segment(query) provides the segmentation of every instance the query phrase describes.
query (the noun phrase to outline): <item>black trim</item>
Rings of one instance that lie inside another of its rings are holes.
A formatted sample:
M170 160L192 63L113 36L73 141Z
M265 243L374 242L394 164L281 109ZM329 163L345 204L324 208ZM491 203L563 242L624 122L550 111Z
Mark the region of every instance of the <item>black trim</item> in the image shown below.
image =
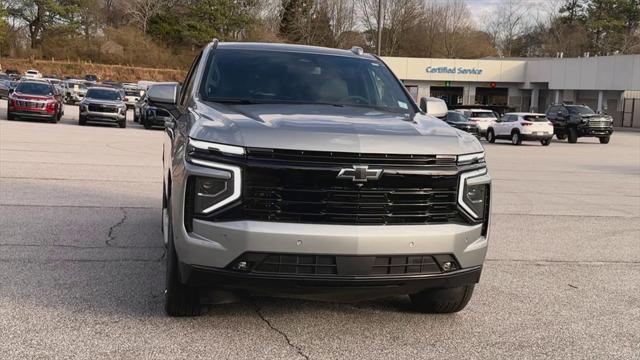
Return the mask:
M338 300L361 299L416 293L429 288L452 288L478 283L483 269L479 266L440 274L389 276L345 276L321 277L252 274L242 273L216 268L180 264L182 282L190 286L207 287L230 290L242 290L258 294L298 296Z

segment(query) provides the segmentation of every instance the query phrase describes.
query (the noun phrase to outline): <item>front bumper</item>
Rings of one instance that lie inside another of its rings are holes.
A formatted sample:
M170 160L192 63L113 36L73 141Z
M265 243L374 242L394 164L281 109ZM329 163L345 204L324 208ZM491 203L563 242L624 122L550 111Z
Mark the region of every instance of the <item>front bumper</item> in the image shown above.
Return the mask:
M126 121L126 114L119 113L121 112L115 113L107 113L88 111L83 111L79 114L82 116L88 121L104 122L108 122L112 123Z
M269 275L255 274L246 274L228 270L181 264L181 273L183 277L183 281L191 286L204 287L214 287L218 289L247 291L254 294L286 296L326 300L353 301L397 295L416 293L429 288L451 288L478 283L481 275L482 267L478 266L442 274L384 277L330 277Z
M334 293L342 288L349 288L349 293L377 294L379 290L409 293L429 287L450 287L477 282L488 247L487 224L457 223L402 224L370 225L282 222L243 219L219 221L194 218L188 222L189 231L185 225L186 182L190 175L213 175L220 170L196 166L185 162L185 166L175 170L178 175L173 177L170 198L173 235L173 241L181 267L182 282L196 285L211 285L268 291L282 294L288 289L295 292ZM243 270L235 267L248 253L279 254L283 256L318 257L327 256L336 258L336 271L330 276L320 272L314 272L313 276L278 272L266 274ZM448 271L442 266L432 273L417 273L407 270L404 274L391 273L382 275L367 268L363 258L396 257L438 257L450 256L455 260L456 268ZM471 178L475 184L490 183L490 177L486 173ZM225 206L233 207L232 202Z
M591 127L585 126L581 128L580 127L581 136L592 136L596 137L609 136L614 132L614 128L612 127Z
M8 111L14 116L20 118L48 119L55 118L55 113L50 113L45 110L41 109L37 109L31 110L21 109L9 108Z

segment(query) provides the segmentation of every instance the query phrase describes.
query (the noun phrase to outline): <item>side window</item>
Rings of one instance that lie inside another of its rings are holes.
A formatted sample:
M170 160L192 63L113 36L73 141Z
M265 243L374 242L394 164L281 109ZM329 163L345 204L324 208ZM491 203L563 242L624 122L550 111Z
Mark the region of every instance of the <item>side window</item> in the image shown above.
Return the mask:
M192 91L195 78L195 72L202 56L202 51L196 58L193 63L188 73L182 88L181 92L180 105L182 106L186 106L186 103Z

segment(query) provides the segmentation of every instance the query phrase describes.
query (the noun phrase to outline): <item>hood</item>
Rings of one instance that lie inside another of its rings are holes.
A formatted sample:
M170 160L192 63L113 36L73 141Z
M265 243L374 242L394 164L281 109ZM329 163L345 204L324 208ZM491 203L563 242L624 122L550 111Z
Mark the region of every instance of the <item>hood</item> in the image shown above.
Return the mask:
M610 120L611 118L611 116L603 114L580 114L580 117L584 119L603 120Z
M82 102L85 104L89 104L103 105L120 106L124 104L123 101L119 100L115 100L113 101L109 100L105 100L89 98L85 98Z
M32 95L18 92L14 92L14 96L17 97L22 100L40 100L38 101L50 100L54 98L53 96L37 95Z
M232 105L200 102L195 104L192 112L196 118L191 128L189 136L195 139L232 145L251 147L302 150L366 153L413 154L462 154L483 151L482 147L475 137L452 127L441 120L418 113L411 119L402 114L381 111L370 108L347 106L278 104Z

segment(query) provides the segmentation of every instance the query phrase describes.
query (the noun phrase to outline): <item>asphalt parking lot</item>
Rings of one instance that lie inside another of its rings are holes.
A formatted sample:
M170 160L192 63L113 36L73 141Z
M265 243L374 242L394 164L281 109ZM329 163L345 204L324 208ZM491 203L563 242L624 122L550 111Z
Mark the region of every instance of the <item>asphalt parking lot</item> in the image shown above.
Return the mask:
M164 284L164 250L160 228L162 130L146 130L129 120L128 128L77 125L77 107L67 105L65 117L59 124L6 120L6 101L0 99L0 335L0 357L8 359L37 358L117 358L226 359L230 358L335 359L499 359L563 358L568 359L640 359L640 133L615 132L609 145L600 145L596 139L581 139L577 145L554 141L548 148L532 142L517 148L507 143L484 144L494 184L493 213L489 254L480 283L468 307L456 315L427 315L411 312L408 299L400 297L354 304L324 303L286 299L248 298L239 303L215 306L205 317L176 319L165 317L162 307Z

